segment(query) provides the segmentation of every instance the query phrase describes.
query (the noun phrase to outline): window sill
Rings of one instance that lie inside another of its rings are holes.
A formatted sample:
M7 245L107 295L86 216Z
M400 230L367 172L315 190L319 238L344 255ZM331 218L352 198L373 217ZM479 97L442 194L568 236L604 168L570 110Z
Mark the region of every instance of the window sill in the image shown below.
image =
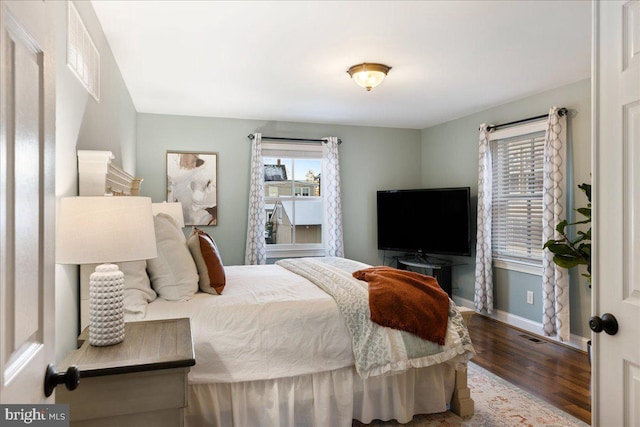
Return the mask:
M266 255L268 259L292 258L295 257L312 257L325 256L325 248L310 248L308 249L266 249Z
M511 260L493 259L493 267L498 268L514 271L535 275L542 276L543 273L542 266L523 262Z

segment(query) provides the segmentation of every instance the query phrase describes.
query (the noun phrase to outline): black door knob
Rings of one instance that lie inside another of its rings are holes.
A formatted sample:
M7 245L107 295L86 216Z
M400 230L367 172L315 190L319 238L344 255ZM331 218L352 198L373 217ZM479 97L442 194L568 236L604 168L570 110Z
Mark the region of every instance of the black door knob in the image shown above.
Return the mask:
M603 317L594 316L590 318L589 323L590 329L598 334L604 330L607 334L611 335L615 335L618 331L618 323L616 319L611 313L606 313L601 316Z
M77 366L70 366L65 373L56 372L54 364L49 364L46 370L44 384L44 388L45 396L48 397L53 393L53 391L58 384L64 384L68 390L75 390L80 382L80 372Z

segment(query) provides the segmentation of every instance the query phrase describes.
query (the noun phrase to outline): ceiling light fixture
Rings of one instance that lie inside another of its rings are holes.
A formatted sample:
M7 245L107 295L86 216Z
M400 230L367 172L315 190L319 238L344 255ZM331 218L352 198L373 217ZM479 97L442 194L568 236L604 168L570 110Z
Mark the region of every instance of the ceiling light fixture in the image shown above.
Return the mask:
M373 88L381 84L391 67L377 63L363 63L352 66L347 71L347 72L355 82L355 83L369 91Z

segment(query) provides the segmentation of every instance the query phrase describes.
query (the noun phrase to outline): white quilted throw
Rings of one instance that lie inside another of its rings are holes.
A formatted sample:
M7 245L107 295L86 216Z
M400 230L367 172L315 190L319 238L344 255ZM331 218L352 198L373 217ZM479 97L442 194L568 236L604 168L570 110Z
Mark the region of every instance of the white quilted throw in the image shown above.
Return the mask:
M454 303L450 299L447 333L444 347L406 332L381 326L370 320L370 314L367 283L353 278L352 272L363 268L364 264L342 258L327 257L329 258L303 258L280 260L277 264L311 281L334 298L350 333L357 372L363 378L380 375L399 373L409 368L419 368L447 362L457 365L467 362L475 353L461 315Z

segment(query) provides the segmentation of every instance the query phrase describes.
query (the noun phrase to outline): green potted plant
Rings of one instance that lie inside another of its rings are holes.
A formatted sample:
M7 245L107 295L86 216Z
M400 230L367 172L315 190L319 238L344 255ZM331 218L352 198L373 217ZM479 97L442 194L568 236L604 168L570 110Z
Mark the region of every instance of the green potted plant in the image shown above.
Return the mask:
M587 265L587 274L583 274L587 279L590 288L591 286L591 227L586 231L578 231L576 239L571 239L567 234L567 227L575 225L591 223L591 185L584 183L578 186L586 195L588 202L586 207L576 209L585 219L571 223L564 220L557 224L556 229L562 238L558 239L550 239L544 244L543 248L548 250L554 254L553 260L559 267L570 268L580 265Z
M587 265L587 274L583 274L587 279L590 288L591 286L591 227L586 231L578 231L576 239L571 239L567 234L567 227L574 225L591 223L591 185L584 183L578 186L586 195L588 202L586 207L575 209L586 219L568 224L567 220L562 221L556 226L556 230L561 234L561 239L550 239L544 244L543 248L548 250L554 254L553 260L555 264L562 267L569 268L575 267L579 265ZM591 365L591 339L587 342L588 358Z

